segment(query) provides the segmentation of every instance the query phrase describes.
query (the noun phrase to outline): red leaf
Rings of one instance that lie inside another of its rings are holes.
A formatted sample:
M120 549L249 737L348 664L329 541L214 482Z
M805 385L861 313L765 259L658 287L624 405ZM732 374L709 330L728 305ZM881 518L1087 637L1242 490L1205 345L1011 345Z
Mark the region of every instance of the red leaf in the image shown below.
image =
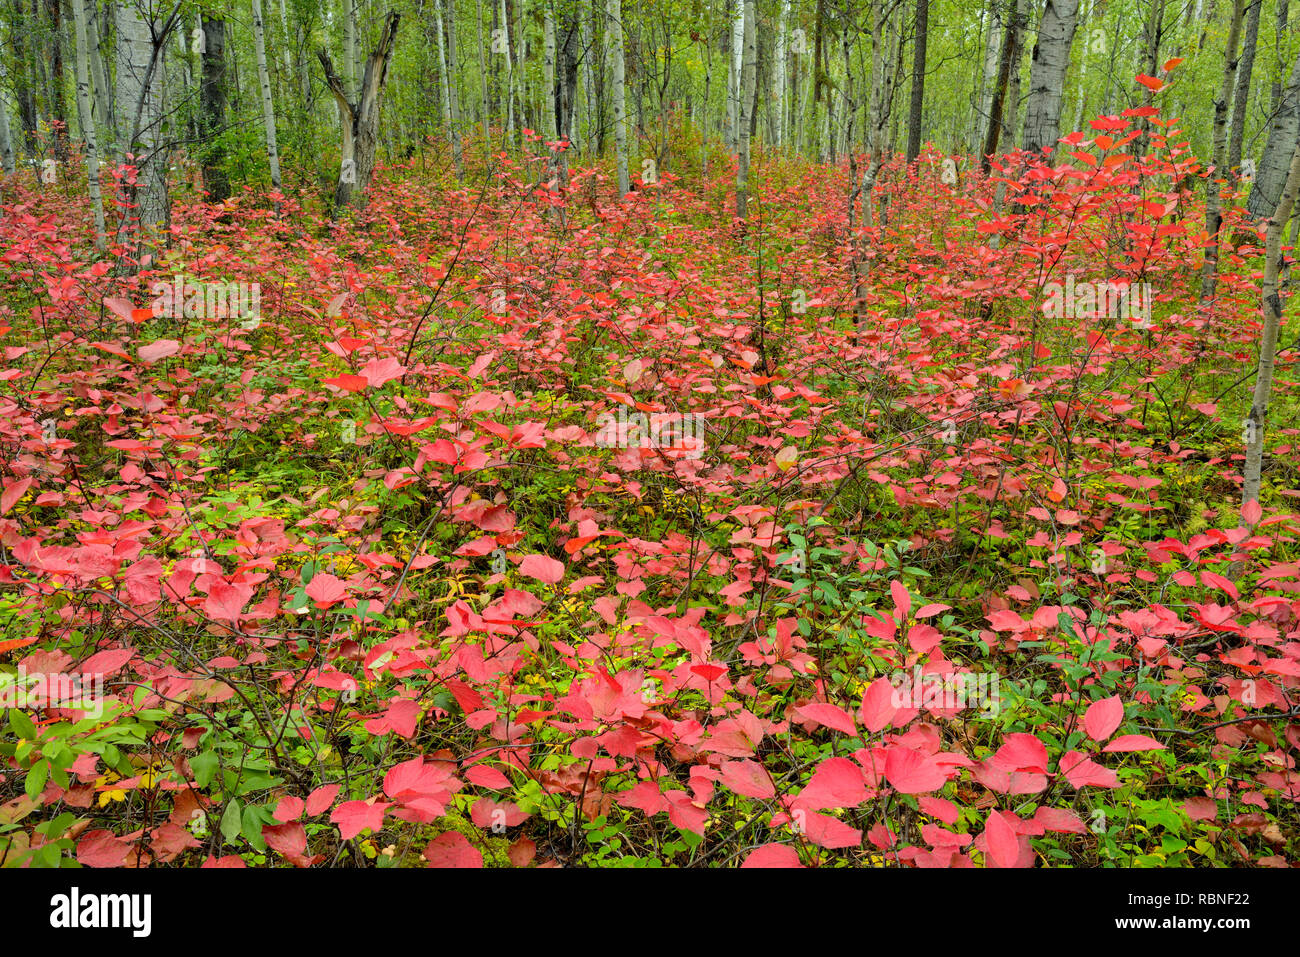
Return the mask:
M17 481L6 487L0 497L0 514L5 514L24 496L33 483L33 479L29 477Z
M1135 78L1137 82L1151 90L1157 92L1163 88L1164 82L1160 79L1143 74L1139 74Z
M865 727L872 733L878 732L888 726L899 709L893 704L895 689L886 677L879 677L864 692L859 713L859 717Z
M390 804L383 802L372 803L368 801L353 800L342 804L335 808L330 817L331 821L339 826L341 836L345 841L354 837L364 830L378 831L382 826L384 811Z
M428 844L422 854L429 862L429 867L438 868L482 868L483 862L481 852L469 844L467 838L458 832L451 831L440 835Z
M1006 812L991 811L987 819L985 833L990 854L999 867L1013 867L1019 856L1019 841L1016 831L1005 819L1003 815Z
M795 713L805 719L849 735L856 735L857 731L852 718L844 709L838 706L826 703L814 703L798 707Z
M519 567L520 574L552 585L562 580L565 570L564 563L537 553L525 556Z
M306 800L306 812L309 817L318 815L331 806L340 789L340 784L331 784L320 787L312 791Z
M274 819L281 822L292 822L299 818L304 808L304 803L302 799L291 796L286 796L281 798L273 814Z
M914 794L938 790L946 783L947 775L932 758L912 749L898 746L894 746L888 750L885 769L886 778L893 787L903 793Z
M479 786L498 790L510 787L510 781L500 770L486 765L478 764L472 766L465 771L463 775L466 781Z
M1059 769L1073 787L1077 789L1087 786L1113 788L1119 786L1119 780L1113 771L1094 762L1081 752L1070 751L1061 758Z
M326 609L346 597L347 592L346 587L342 580L331 574L321 572L317 572L305 588L305 593L314 600L315 607L319 609Z
M204 605L204 612L213 619L238 622L244 606L255 592L251 586L241 583L231 584L220 581L212 585Z
M1086 712L1083 721L1084 731L1095 741L1101 742L1106 740L1119 726L1124 717L1123 704L1118 695L1091 703Z
M328 378L323 380L324 384L336 387L345 391L352 392L359 392L364 390L370 384L365 377L352 374L343 374L333 378Z
M81 838L77 848L77 860L86 867L109 868L123 866L131 845L120 839L109 830L97 829L88 832Z
M1160 742L1148 736L1138 734L1122 735L1115 739L1102 750L1106 753L1134 752L1143 751L1163 750L1167 747Z
M169 356L173 355L180 351L181 345L178 341L170 339L162 339L141 347L137 351L137 357L144 363L151 364Z
M796 850L788 845L769 843L757 848L747 856L740 868L803 868Z
M744 796L766 800L775 797L774 785L759 763L748 759L725 761L719 768L719 779L723 785Z

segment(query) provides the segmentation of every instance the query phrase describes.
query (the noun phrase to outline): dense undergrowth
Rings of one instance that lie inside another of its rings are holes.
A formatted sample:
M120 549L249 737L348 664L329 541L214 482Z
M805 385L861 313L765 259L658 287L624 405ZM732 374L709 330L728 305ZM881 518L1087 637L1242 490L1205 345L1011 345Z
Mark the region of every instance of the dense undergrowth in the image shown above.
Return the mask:
M1295 351L1281 353L1260 507L1239 509L1244 414L1258 328L1259 237L1235 226L1213 308L1196 306L1203 233L1197 161L1158 135L1135 157L1127 119L1101 119L1056 170L1040 164L946 177L941 156L885 168L869 231L847 221L849 170L761 156L747 224L729 218L725 156L612 200L606 170L576 170L567 190L538 188L538 158L498 156L460 184L407 167L384 170L365 213L330 224L312 197L245 195L219 208L178 196L169 250L132 278L92 251L80 201L27 178L6 184L0 239L3 326L0 662L10 706L0 752L0 858L5 866L515 865L1287 866L1299 857L1300 742ZM1050 316L1044 288L1122 280L1151 289L1150 316ZM161 285L257 282L261 309L253 319L153 308ZM32 696L38 674L96 693L89 712ZM864 301L854 302L854 268L865 271Z

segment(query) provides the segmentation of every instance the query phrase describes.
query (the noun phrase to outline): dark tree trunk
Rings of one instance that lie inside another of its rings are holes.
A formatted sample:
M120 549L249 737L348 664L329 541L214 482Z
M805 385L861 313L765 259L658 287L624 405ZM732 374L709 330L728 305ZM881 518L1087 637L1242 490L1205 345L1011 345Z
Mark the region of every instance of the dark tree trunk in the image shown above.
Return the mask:
M915 21L915 34L913 52L912 79L908 127L907 161L911 163L919 155L922 132L921 128L926 66L929 0L916 0Z
M217 140L225 130L227 101L226 84L226 65L224 53L225 21L203 15L201 20L203 41L202 54L202 70L200 90L200 130L204 145L201 164L204 184L210 201L221 202L230 196L229 180L225 167L225 152Z

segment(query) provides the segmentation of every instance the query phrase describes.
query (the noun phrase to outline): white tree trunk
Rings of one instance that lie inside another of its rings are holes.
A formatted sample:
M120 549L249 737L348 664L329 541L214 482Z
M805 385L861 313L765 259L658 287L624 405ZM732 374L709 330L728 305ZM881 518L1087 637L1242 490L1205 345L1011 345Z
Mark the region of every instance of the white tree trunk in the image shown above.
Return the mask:
M0 60L0 168L5 176L13 175L16 171L15 154L8 117L8 107L4 95L5 67Z
M630 186L628 166L625 89L625 72L621 0L607 0L607 15L606 32L608 40L608 57L612 63L612 97L614 132L617 160L617 181L618 195L621 200L629 192Z
M740 74L740 87L738 151L738 162L736 184L736 214L739 219L746 219L748 214L748 181L750 161L752 114L757 105L756 96L757 47L756 38L756 0L743 0L742 12L743 20L743 59Z
M1000 31L996 10L996 0L990 0L987 15L987 29L981 87L982 92L980 101L979 112L973 133L974 142L972 148L979 151L987 137L987 130L992 108L997 78Z
M1030 88L1023 131L1022 148L1035 153L1046 146L1055 149L1058 139L1065 77L1070 61L1071 47L1076 29L1079 0L1046 0L1037 41L1034 48L1030 76Z
M278 191L282 185L280 163L277 145L276 124L265 46L265 34L261 0L251 0L252 8L252 22L257 69L265 133L265 139L273 188Z
M163 55L169 24L155 10L142 11L143 4L121 2L115 5L117 48L117 105L121 115L118 126L123 138L123 153L131 153L136 171L135 183L123 189L129 210L122 220L117 240L132 250L128 256L139 265L165 244L169 219L169 202L167 186L168 147L162 136L165 67Z
M1285 187L1267 228L1266 239L1265 268L1261 289L1262 312L1264 321L1261 333L1260 357L1251 399L1251 408L1245 423L1246 457L1243 474L1243 504L1257 501L1261 484L1264 441L1282 311L1282 304L1278 290L1278 277L1282 260L1281 235L1292 212L1300 185L1300 148L1293 151Z
M88 192L93 212L95 231L94 243L97 250L103 251L105 247L105 220L100 185L96 128L93 109L89 61L90 37L85 6L78 0L71 3L74 20L76 40L76 91L78 112L84 144L84 152L88 175ZM7 121L0 130L4 143L8 144Z
M504 0L500 0L499 6L500 10L501 26L505 42L501 45L505 56L506 70L505 114L507 142L513 142L515 126L514 118L515 92L514 59L512 55L510 44L510 29L507 6Z
M772 107L774 111L773 140L774 145L780 147L784 144L786 119L787 53L788 24L791 10L791 0L782 0L782 4L775 45L773 72Z
M98 114L96 120L109 132L109 142L99 144L105 154L111 155L116 141L116 119L113 108L113 91L100 49L101 32L100 23L100 14L96 0L71 0L82 4L86 8L90 64Z
M357 19L356 6L357 0L343 0L344 14L344 37L343 78L348 99L354 95L356 82Z
M744 0L730 0L734 5L732 24L728 85L728 149L735 154L739 147L739 128L741 108L741 73L743 68L744 26L745 21Z
M460 117L456 73L457 54L455 24L455 10L453 0L434 0L437 18L436 23L443 80L443 89L447 130L454 166L459 181L464 179L464 170L460 132ZM445 51L444 46L444 2L446 3L445 20Z
M543 0L544 37L543 62L543 132L545 140L551 142L557 139L555 78L556 44L554 16L550 0Z

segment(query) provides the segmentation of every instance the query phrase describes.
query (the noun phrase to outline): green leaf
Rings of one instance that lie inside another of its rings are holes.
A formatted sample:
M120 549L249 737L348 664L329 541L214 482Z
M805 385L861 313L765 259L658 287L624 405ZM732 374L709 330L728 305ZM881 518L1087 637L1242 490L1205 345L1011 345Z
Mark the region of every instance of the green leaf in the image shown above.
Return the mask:
M218 766L218 758L214 751L209 750L193 757L189 761L190 767L194 775L195 784L201 788L205 788L210 784Z
M26 713L14 707L10 712L9 724L20 739L34 740L39 736L36 727Z
M36 800L44 789L49 770L48 762L43 759L34 764L28 772L25 782L25 793L29 799Z
M232 799L227 805L220 820L219 828L224 838L232 843L241 831L240 804L238 799Z

